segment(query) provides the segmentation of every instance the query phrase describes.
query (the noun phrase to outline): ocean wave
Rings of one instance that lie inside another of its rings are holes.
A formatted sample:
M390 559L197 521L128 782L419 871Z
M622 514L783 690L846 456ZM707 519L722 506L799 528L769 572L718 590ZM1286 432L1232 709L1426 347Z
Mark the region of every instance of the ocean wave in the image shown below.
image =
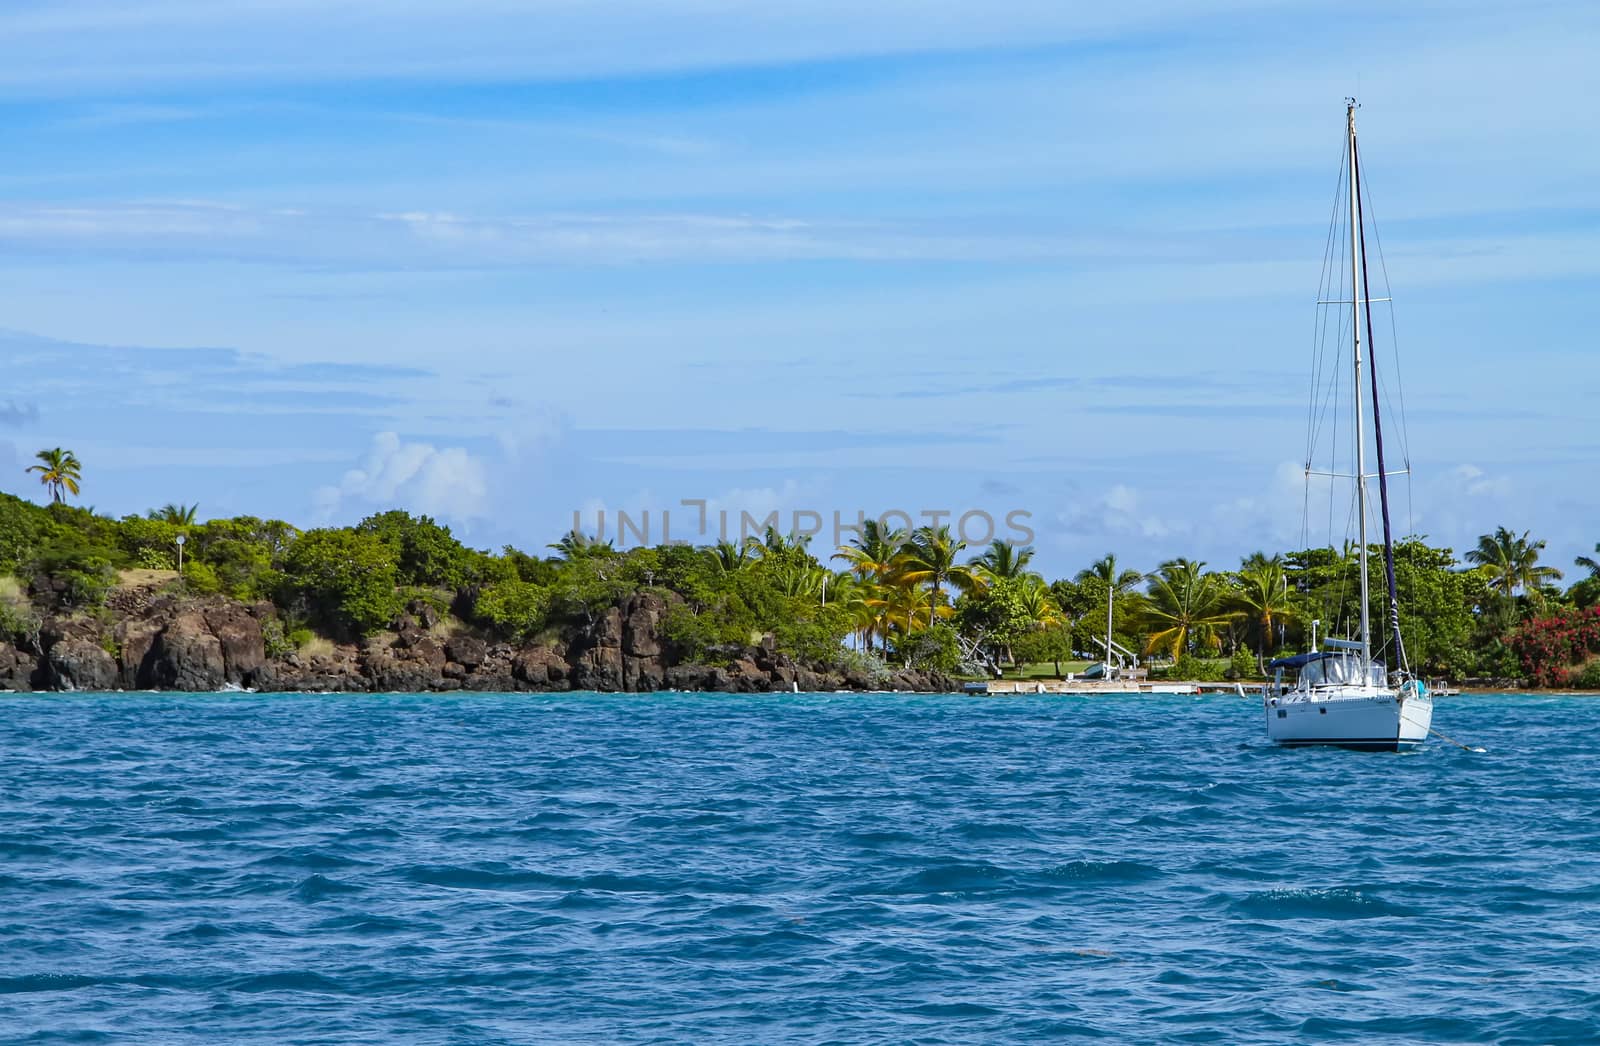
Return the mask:
M1473 698L1451 703L1449 731L1507 754L1548 739L1548 758L1481 757L1441 747L1404 760L1344 752L1278 752L1260 742L1258 717L1234 698L1160 704L1132 697L1007 703L949 697L610 696L230 696L5 695L1 711L14 737L0 794L0 927L9 960L0 974L0 1040L57 1042L110 1030L119 1042L364 1045L374 1042L934 1042L1051 1041L1598 1041L1600 860L1588 823L1599 802L1600 735L1564 726L1592 710L1555 699Z

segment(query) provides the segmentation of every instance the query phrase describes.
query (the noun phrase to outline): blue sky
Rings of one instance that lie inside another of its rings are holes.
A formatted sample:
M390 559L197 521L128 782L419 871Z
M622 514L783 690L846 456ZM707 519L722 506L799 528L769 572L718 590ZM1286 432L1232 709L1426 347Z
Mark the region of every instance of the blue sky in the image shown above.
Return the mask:
M40 496L22 468L38 446L72 446L85 463L84 502L120 515L171 501L200 502L202 516L248 513L343 523L394 504L437 515L475 544L540 546L570 526L574 509L660 513L692 498L735 511L1027 510L1045 571L1068 574L1109 549L1143 569L1179 553L1229 567L1247 552L1301 542L1303 446L1314 306L1347 94L1360 94L1363 153L1394 291L1414 474L1400 523L1460 549L1500 523L1546 538L1558 567L1600 540L1595 283L1600 274L1600 10L1587 3L1406 3L1131 2L1114 5L788 2L582 3L491 0L11 2L0 16L0 489Z

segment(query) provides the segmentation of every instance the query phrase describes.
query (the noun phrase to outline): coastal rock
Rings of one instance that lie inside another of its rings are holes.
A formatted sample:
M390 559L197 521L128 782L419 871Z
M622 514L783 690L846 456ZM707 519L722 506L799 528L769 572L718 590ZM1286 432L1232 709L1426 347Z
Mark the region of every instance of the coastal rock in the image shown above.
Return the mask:
M630 597L625 604L626 615L622 623L622 646L627 655L638 658L657 658L661 656L662 649L657 630L666 607L665 601L651 593L641 593Z
M708 689L707 684L711 671L709 666L691 663L672 666L665 670L663 683L667 688L675 690L697 690Z
M531 647L520 652L513 661L512 674L514 678L534 690L564 690L569 688L572 671L570 664L555 651L547 647Z
M118 684L118 668L115 659L96 641L86 638L71 637L52 644L47 654L48 684L53 688L65 690L113 690Z
M619 646L597 646L582 652L572 664L572 681L574 689L614 692L624 689L623 674L623 657Z
M267 663L260 617L249 609L236 604L220 603L206 608L203 616L206 626L216 638L221 648L224 679L229 683L242 686L251 684L254 675Z
M766 692L772 690L772 679L768 673L760 668L753 660L746 658L735 661L729 670L730 688L739 692Z
M431 630L438 625L441 619L439 612L433 605L423 600L418 599L410 601L405 609L422 628Z
M878 677L840 673L793 660L768 633L753 646L729 645L704 651L707 663L675 664L676 652L659 634L666 610L682 597L652 591L633 594L595 615L590 625L567 634L563 645L540 644L519 648L464 631L446 637L441 613L429 604L413 599L388 629L352 645L319 642L309 650L268 658L263 626L277 618L271 604L248 605L221 596L188 594L165 587L145 585L114 589L105 608L114 624L106 630L103 615L47 614L38 632L39 657L12 644L0 645L0 689L116 687L213 691L229 684L266 690L307 691L553 690L650 691L666 688L747 693L850 689L951 690L956 684L934 673L900 670Z
M8 690L24 692L33 690L35 675L38 669L38 661L33 656L6 643L0 642L0 690Z
M298 653L292 654L274 666L274 671L262 673L258 688L289 692L360 692L372 689L370 681L363 673L356 648L345 645L334 647L332 654L321 654L304 657Z
M141 664L139 679L140 686L193 692L218 690L228 681L221 641L210 631L202 613L195 611L187 611L178 615L160 632L146 660L150 667L147 675Z
M363 658L361 671L371 683L371 689L383 692L422 692L441 689L445 683L443 655L440 650L440 661L436 666L421 658L403 657L387 652L375 652ZM415 653L415 648L404 652Z
M659 658L645 658L625 657L623 664L623 689L634 692L647 692L661 690L665 684L665 670Z
M112 630L119 652L120 671L119 676L120 685L126 689L139 689L153 687L153 658L152 654L164 624L160 621L147 619L120 620Z
M487 645L483 640L467 635L455 635L446 642L444 649L449 660L458 664L469 671L475 670L483 664L487 655Z

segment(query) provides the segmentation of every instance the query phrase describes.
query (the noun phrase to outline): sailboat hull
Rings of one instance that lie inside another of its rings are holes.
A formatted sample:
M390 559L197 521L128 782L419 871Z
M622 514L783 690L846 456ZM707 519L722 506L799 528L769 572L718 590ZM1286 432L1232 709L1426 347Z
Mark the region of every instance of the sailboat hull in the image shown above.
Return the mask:
M1281 745L1294 747L1317 745L1381 751L1408 750L1424 743L1431 727L1432 699L1426 692L1410 691L1403 693L1376 687L1349 687L1309 693L1292 692L1266 698L1265 708L1268 739Z

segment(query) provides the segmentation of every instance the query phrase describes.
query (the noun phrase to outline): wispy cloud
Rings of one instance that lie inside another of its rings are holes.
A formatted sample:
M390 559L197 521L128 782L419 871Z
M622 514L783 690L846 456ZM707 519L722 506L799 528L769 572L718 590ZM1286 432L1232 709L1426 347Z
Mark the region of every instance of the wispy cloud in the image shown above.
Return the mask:
M39 418L39 410L36 403L14 400L0 401L0 427L9 428L21 428L37 422Z

